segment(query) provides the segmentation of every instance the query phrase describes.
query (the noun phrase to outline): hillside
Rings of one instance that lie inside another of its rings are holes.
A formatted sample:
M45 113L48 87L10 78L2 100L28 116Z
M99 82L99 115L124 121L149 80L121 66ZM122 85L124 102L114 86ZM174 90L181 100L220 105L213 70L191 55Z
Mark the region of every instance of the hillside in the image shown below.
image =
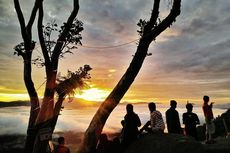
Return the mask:
M30 103L27 101L13 101L11 102L0 102L0 108L5 107L10 107L23 106L30 106Z

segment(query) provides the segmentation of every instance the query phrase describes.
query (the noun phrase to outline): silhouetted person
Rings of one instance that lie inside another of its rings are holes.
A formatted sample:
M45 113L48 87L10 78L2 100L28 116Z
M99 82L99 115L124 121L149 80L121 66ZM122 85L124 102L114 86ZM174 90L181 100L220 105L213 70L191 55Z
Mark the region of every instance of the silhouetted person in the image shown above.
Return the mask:
M69 148L65 146L65 141L64 137L59 137L58 140L58 144L57 149L55 153L70 153L70 152Z
M180 134L181 132L181 127L180 122L179 115L176 109L177 105L177 102L175 100L171 100L170 102L170 106L171 106L166 112L166 121L167 125L168 133L173 133Z
M215 126L213 122L214 117L213 115L212 108L214 103L212 101L210 105L208 104L209 102L209 98L208 96L204 96L203 99L204 103L203 104L203 112L205 117L206 127L206 143L214 143L214 140L212 138L212 134L216 133L215 132Z
M101 134L99 140L99 142L97 146L96 153L110 153L111 152L112 142L108 140L108 138L106 134Z
M141 122L138 115L135 113L134 113L133 109L133 105L131 104L127 104L126 109L127 113L124 118L124 122L123 135L123 145L125 149L131 142L132 142L137 139L138 133L139 135L138 127L142 126L141 125Z
M163 133L165 128L165 127L162 115L157 109L156 111L156 107L155 103L152 102L148 104L148 105L150 112L150 121L149 121L141 128L140 132L142 132L144 130L150 133Z
M196 114L192 112L193 108L193 105L191 103L187 103L186 106L187 112L185 113L183 113L183 124L185 124L185 135L194 137L197 141L198 140L197 135L196 125L199 124L200 124L199 118L198 118L197 114Z

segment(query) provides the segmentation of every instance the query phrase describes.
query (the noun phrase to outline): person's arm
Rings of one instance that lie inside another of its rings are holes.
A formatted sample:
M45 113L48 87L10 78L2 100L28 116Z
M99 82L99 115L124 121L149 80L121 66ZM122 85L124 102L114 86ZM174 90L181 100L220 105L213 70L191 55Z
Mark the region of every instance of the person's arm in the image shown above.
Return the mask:
M196 124L200 124L199 118L198 118L197 114L195 114L196 116Z
M186 121L185 117L185 113L184 112L182 116L183 124L185 124L185 119Z
M147 121L145 125L140 129L140 133L141 133L145 130L147 130L148 126L152 123L149 121Z
M169 116L170 116L168 112L168 109L165 113L166 119L166 123L168 126L169 122L168 124L169 120Z
M137 122L137 126L140 127L141 126L141 122L139 116L137 115L136 114L137 118L136 116L137 120L136 118Z
M180 125L180 121L179 114L176 110L176 120L177 120L179 127Z
M210 108L212 108L214 103L215 102L211 102L210 104Z
M203 106L202 109L203 107L203 112L206 119L208 115L207 116L207 111L209 110L207 110L209 106Z

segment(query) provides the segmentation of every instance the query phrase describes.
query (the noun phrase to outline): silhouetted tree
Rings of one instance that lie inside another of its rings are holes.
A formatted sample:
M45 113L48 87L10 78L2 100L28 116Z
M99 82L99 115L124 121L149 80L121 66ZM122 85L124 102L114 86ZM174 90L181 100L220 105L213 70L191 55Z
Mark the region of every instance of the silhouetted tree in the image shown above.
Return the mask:
M181 0L173 0L172 7L171 11L165 19L160 22L158 19L159 13L159 8L160 0L154 0L153 9L149 21L141 20L138 24L140 27L140 31L138 31L141 37L135 54L127 70L118 83L109 95L105 100L100 106L93 118L91 122L84 135L83 141L77 153L88 153L94 151L100 135L107 119L113 110L118 104L133 82L138 73L142 66L145 57L149 55L148 50L149 46L153 40L154 41L157 36L167 28L171 26L174 21L175 23L177 17L180 13Z
M59 77L57 73L58 71L58 63L60 58L66 53L71 53L71 50L75 48L72 44L81 44L81 40L82 38L80 33L83 29L83 23L77 20L76 18L79 8L79 0L73 0L73 9L67 21L58 31L57 23L49 23L45 26L43 26L43 0L35 0L35 2L27 26L20 6L19 0L14 0L15 9L19 20L23 42L15 46L15 54L22 57L24 62L24 82L30 98L31 107L28 127L27 132L27 136L25 144L25 153L45 153L49 139L55 127L62 104L66 96L73 94L75 88L83 88L85 84L85 80L90 78L88 71L91 70L90 66L86 65L75 72L70 72L69 70L67 77ZM43 99L39 103L39 98L32 79L32 63L44 67L47 80L45 86ZM38 11L37 30L42 53L42 57L38 57L32 60L32 55L34 52L36 42L32 38L32 27L37 15ZM58 38L55 41L51 39L52 32L59 32Z

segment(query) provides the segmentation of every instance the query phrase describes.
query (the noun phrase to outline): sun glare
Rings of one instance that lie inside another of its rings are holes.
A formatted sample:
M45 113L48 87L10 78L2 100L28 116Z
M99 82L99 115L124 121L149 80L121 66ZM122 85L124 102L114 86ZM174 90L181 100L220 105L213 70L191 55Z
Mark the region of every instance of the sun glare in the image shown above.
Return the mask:
M0 93L0 101L7 101L5 102L11 101L24 100L28 100L29 98L28 94L14 94Z
M87 90L84 90L83 89L82 94L76 95L76 98L79 98L90 101L102 101L108 96L109 92L109 91L104 90L96 88L91 88Z

